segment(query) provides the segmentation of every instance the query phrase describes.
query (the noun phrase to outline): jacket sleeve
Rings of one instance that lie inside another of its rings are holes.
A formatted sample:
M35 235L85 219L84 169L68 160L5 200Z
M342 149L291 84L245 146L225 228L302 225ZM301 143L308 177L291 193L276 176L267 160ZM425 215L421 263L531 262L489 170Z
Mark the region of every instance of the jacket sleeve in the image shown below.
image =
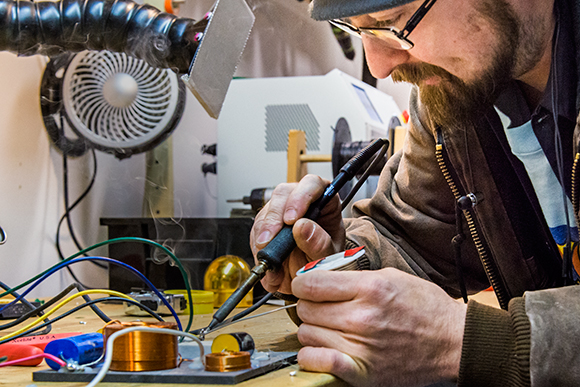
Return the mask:
M472 387L487 386L521 387L530 386L530 368L529 364L530 352L530 323L525 311L524 299L520 297L511 300L507 311L480 304L474 301L469 302L466 318L458 382L458 387L468 386Z
M580 385L580 369L578 365L580 358L580 347L577 340L580 335L579 319L580 315L580 287L575 286L527 292L523 296L510 301L508 312L469 301L463 345L458 386L530 386L534 387L575 386Z
M580 289L577 285L566 287L529 292L525 294L525 311L530 323L530 368L531 386L536 387L559 386L580 386L580 348L578 341L580 334Z
M455 233L455 199L438 165L435 153L436 148L435 135L421 119L421 113L416 92L412 92L410 101L411 119L403 148L390 159L381 174L376 192L371 199L367 199L357 202L353 207L353 218L345 220L347 232L347 245L364 245L369 259L372 270L388 267L393 267L435 282L455 298L460 296L451 241ZM463 244L465 282L470 292L476 292L489 286L473 242L468 238Z

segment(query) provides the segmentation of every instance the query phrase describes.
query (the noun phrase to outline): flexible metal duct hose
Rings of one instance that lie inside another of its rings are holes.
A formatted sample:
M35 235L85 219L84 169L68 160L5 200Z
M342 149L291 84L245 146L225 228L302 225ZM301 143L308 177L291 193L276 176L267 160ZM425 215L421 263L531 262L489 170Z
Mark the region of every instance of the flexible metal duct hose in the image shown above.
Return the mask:
M168 13L164 13L149 5L141 5L129 0L63 0L58 2L46 1L39 2L21 1L0 1L0 50L13 52L21 56L27 56L39 54L51 56L65 51L106 50L125 53L145 61L153 67L171 69L178 73L187 73L200 40L198 33L203 32L207 23L205 19L198 22L187 18L179 18Z

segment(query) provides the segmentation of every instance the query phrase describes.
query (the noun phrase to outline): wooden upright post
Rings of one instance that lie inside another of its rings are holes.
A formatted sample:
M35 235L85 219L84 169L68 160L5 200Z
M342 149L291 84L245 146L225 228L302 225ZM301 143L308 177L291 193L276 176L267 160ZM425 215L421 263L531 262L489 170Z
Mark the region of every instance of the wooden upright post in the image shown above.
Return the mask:
M296 130L290 130L289 133L287 157L288 158L287 177L287 182L297 182L308 173L307 167L307 163L312 162L331 162L332 158L331 155L324 155L316 154L310 155L306 154L306 139L304 131Z
M298 182L301 178L307 174L307 165L300 160L300 156L306 152L306 141L305 132L300 130L289 130L287 157L288 162L287 167L287 182Z

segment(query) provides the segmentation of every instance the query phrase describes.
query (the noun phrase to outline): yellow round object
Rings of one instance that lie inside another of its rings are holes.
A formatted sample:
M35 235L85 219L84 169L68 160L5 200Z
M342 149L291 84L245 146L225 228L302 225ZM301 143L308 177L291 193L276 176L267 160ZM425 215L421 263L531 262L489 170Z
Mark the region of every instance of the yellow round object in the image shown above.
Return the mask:
M194 315L209 314L213 314L213 306L214 296L213 292L201 290L191 290L192 299L194 307ZM186 289L173 289L163 291L168 294L183 294L187 305L182 314L189 314L189 304L188 297Z
M204 278L204 290L214 292L214 307L220 307L228 298L250 275L251 269L247 262L241 258L233 255L226 255L217 258L208 266ZM253 290L251 290L240 303L238 307L248 307L252 305L253 301Z
M248 333L242 332L235 332L237 333L220 334L213 340L211 348L212 353L227 352L248 352L251 354L253 354L255 348L255 344L253 338Z

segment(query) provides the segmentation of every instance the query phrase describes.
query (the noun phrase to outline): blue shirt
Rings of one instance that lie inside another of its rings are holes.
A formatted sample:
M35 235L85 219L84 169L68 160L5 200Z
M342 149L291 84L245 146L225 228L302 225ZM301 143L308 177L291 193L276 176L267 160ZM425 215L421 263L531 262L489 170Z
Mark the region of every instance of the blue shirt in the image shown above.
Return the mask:
M571 175L573 151L572 142L575 119L576 83L576 69L575 52L570 17L565 2L557 2L555 11L557 22L553 42L553 55L549 79L540 103L532 112L529 108L518 81L514 81L501 93L495 104L513 154L522 162L531 181L546 221L555 241L562 251L569 234L572 242L578 242L578 230L570 197L571 193ZM580 271L580 262L575 255L576 272ZM558 116L558 128L554 122L554 115ZM558 152L561 156L560 165L557 156ZM559 134L560 141L556 140Z

